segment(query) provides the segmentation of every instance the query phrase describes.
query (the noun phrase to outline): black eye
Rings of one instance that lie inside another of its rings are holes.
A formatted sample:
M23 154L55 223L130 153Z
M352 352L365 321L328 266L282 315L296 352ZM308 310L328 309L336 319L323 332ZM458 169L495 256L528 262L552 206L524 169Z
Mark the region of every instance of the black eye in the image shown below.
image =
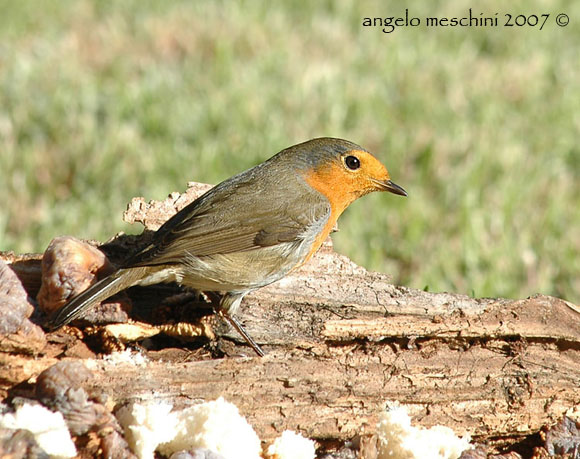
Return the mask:
M357 170L360 166L360 161L357 157L350 155L345 158L345 163L348 168L352 170Z

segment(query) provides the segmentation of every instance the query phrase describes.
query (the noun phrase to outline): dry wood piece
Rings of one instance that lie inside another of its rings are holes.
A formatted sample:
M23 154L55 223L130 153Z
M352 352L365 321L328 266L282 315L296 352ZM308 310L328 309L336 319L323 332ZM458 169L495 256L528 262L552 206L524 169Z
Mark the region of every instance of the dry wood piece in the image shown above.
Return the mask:
M25 325L26 321L32 313L34 308L28 301L27 294L17 276L4 261L0 260L0 334L5 335L17 332Z
M53 238L44 254L41 262L42 272L41 286L37 298L39 308L46 314L53 313L74 297L113 271L113 266L102 251L88 243L69 236ZM122 295L119 300L108 300L87 312L83 318L90 323L124 322L128 320L126 309L130 309L130 303Z
M159 334L164 334L172 337L179 338L184 341L189 341L196 340L201 337L204 337L212 340L216 338L214 333L208 320L202 320L198 323L186 323L182 322L159 325L152 325L141 322L134 322L119 324L109 324L99 328L113 339L125 343L134 342L155 336Z
M53 239L44 253L42 260L42 283L37 298L40 309L46 313L51 313L63 306L66 302L86 289L97 281L99 276L111 271L112 267L104 254L96 248L73 237L65 236Z
M147 203L143 197L133 198L128 205L123 217L124 221L131 224L137 222L142 223L146 230L157 230L167 219L210 189L211 185L194 182L187 183L188 189L182 194L175 192L171 193L164 201L150 201Z
M128 458L135 457L130 451L127 443L122 436L122 429L113 414L103 404L90 400L89 396L82 386L93 377L91 373L82 363L76 361L61 361L44 371L38 378L35 389L37 398L46 406L63 414L65 420L70 433L74 436L85 436L85 451L95 457L99 451L106 457L123 457Z
M174 365L150 361L145 369L127 365L117 365L113 370L105 364L96 369L95 386L107 387L117 400L136 399L157 390L157 397L187 406L191 399L209 400L222 396L236 404L248 418L262 439L271 439L285 429L295 429L312 438L347 440L374 426L386 401L400 401L422 426L441 424L451 427L460 434L469 432L479 440L518 438L536 432L544 425L554 422L580 400L580 363L579 352L580 334L577 329L575 340L517 338L512 332L479 338L430 334L423 335L424 322L414 326L411 319L402 330L396 324L385 339L369 341L359 338L350 342L330 343L300 342L297 347L271 350L265 358L230 359L199 362L180 362ZM525 301L491 306L478 318L462 318L466 330L470 320L488 324L503 313L518 325L517 314L527 309L558 336L569 334L570 309L562 301L546 297L537 297Z
M7 458L34 458L49 457L38 445L33 435L29 430L19 429L18 430L10 429L0 428L0 457Z
M16 274L12 270L9 265L0 259L0 366L3 359L1 353L17 353L36 354L42 350L46 344L45 336L41 329L28 320L34 309L32 305L28 300L28 296Z
M565 415L560 422L545 432L541 432L543 438L545 442L544 448L547 454L551 456L558 455L572 455L580 456L580 421L575 421Z

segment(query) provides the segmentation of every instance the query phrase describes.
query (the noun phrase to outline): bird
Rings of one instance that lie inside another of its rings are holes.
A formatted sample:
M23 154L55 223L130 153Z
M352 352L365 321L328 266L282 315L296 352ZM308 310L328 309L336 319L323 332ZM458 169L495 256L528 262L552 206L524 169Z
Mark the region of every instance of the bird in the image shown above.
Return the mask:
M170 218L155 232L150 243L135 252L113 272L73 298L47 320L45 328L55 330L79 317L92 306L131 286L173 282L198 291L220 293L221 297L216 309L242 336L259 357L265 354L235 317L244 295L277 281L309 260L329 235L343 211L358 198L375 191L384 191L407 197L407 192L391 180L388 170L376 157L355 143L338 138L324 137L313 139L284 149L269 159L216 185Z

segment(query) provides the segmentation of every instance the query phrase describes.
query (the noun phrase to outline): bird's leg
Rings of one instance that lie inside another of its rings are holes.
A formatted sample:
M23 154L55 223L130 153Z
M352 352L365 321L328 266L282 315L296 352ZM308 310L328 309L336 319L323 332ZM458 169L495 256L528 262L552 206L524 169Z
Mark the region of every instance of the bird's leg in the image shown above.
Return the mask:
M219 295L215 292L205 292L206 296L211 300L217 313L227 321L244 339L249 346L255 351L258 356L263 357L265 353L249 334L238 320L233 316L234 312L229 312L237 310L245 294L226 294L222 296Z
M255 351L258 356L263 357L265 354L263 350L260 347L247 332L239 321L234 317L230 315L227 311L220 309L218 313L229 322L232 327L242 336L250 347Z

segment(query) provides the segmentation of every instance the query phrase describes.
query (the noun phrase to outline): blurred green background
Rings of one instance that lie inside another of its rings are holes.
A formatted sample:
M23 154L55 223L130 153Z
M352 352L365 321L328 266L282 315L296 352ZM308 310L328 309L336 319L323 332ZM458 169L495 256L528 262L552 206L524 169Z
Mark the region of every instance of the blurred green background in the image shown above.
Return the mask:
M497 15L502 25L504 14L552 14L542 30L530 27L464 28L399 28L390 34L362 25L363 18L405 15L402 2L340 1L100 1L16 2L1 0L0 32L0 250L41 252L53 236L67 234L104 241L119 231L141 232L121 222L126 203L135 196L161 200L171 191L184 191L187 181L218 182L271 156L282 148L318 136L337 136L359 143L385 162L395 182L408 189L409 198L374 193L354 204L344 215L334 239L338 250L367 268L390 273L399 284L436 291L453 291L478 296L524 297L540 292L580 302L580 76L580 1L474 2L474 14ZM467 16L466 2L451 1L408 5L411 16ZM556 26L555 15L564 12L571 18L568 27Z

